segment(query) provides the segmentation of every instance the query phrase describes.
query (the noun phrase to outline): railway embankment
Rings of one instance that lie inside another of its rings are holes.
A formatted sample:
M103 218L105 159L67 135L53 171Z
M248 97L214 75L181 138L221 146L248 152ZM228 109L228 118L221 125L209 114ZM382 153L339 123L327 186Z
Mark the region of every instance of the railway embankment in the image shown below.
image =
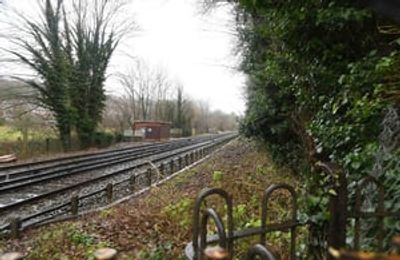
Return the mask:
M296 180L287 170L276 167L271 161L267 153L255 144L242 139L238 139L231 142L194 167L184 170L172 179L157 187L153 187L138 197L112 207L96 212L84 215L75 220L57 223L27 230L17 239L0 241L0 251L18 251L26 254L28 259L72 259L89 259L93 257L93 252L99 247L111 247L117 249L121 259L178 259L183 256L186 243L191 240L192 211L194 200L199 192L205 187L221 187L233 195L235 226L241 228L259 225L259 202L263 192L270 184L281 182L296 184ZM286 214L287 201L272 199L274 215ZM274 244L278 250L285 247L285 236L273 238Z

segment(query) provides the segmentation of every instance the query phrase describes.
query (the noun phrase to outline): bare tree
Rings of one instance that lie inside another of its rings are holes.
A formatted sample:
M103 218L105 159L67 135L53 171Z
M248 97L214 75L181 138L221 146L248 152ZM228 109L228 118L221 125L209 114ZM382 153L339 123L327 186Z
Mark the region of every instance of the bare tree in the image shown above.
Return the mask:
M199 101L198 103L200 114L200 126L199 126L202 132L208 133L209 131L209 125L210 125L209 121L210 109L210 105L208 101Z
M167 101L172 97L171 92L172 94L172 85L166 74L162 69L158 68L157 69L154 73L155 80L155 84L154 86L156 90L155 104L154 113L155 111L154 117L155 119L160 120L164 120L164 121L168 120L168 105L169 105Z
M127 73L119 75L120 82L124 89L124 93L118 100L119 107L114 104L112 108L118 111L119 115L118 118L122 118L131 125L134 120L160 120L172 122L173 128L178 128L183 135L191 135L193 127L197 133L206 133L212 130L217 131L234 130L236 127L235 115L227 114L220 111L211 111L209 102L193 100L185 95L183 84L179 80L171 81L165 71L159 67L151 68L142 61L135 61L134 65L129 69ZM112 117L117 118L117 116Z
M165 72L160 68L151 68L141 60L134 62L132 67L128 71L127 73L119 75L120 82L124 89L124 96L130 108L132 116L132 120L147 120L152 119L163 120L167 118L166 105L171 89L171 84Z
M134 71L132 68L125 74L120 74L119 77L120 84L122 85L124 90L124 94L122 95L121 99L126 106L124 110L128 112L129 116L128 121L129 119L129 124L130 124L139 117L138 100L138 92L136 88L136 76Z
M107 128L114 129L117 133L123 134L124 130L130 127L132 120L132 116L130 108L128 103L125 97L111 95L107 95L106 106L103 116L102 126Z

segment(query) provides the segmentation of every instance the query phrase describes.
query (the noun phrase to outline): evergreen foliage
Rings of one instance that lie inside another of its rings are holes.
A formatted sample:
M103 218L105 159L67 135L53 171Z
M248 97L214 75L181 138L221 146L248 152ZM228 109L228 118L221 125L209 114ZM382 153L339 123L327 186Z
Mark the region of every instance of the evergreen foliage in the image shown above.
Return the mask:
M79 138L82 148L91 145L98 125L102 118L102 114L105 104L105 96L104 83L106 79L106 71L113 53L119 41L120 37L110 23L113 16L109 12L110 2L105 0L97 0L92 3L94 10L90 10L94 15L89 15L89 5L86 1L78 0L72 4L75 16L70 12L66 12L65 4L63 0L52 1L46 0L42 8L42 19L38 21L31 21L25 18L25 26L33 41L22 38L17 39L18 44L23 48L25 52L13 51L11 52L37 73L40 81L30 80L23 80L40 92L39 102L53 112L64 148L68 149L70 145L71 131L75 129Z
M237 14L237 27L240 38L239 47L243 55L242 69L248 76L246 92L247 96L247 111L241 125L241 131L244 135L262 139L269 147L276 161L289 166L303 178L305 188L304 205L306 209L303 220L314 224L316 231L309 242L311 254L322 256L326 251L325 234L328 218L327 205L332 179L316 171L314 167L317 161L335 162L343 166L348 176L350 196L354 196L354 185L364 176L372 174L379 148L379 135L383 129L382 122L388 107L399 108L399 80L398 73L400 57L400 29L387 20L379 17L372 11L348 0L324 1L309 0L305 1L239 0L235 2ZM385 181L388 175L384 173L380 176L388 192L396 190L400 182L400 177L393 174L393 169L387 169L391 182ZM387 196L388 204L392 205L391 209L399 210L400 206L393 197ZM392 223L386 223L386 230L395 231L397 227Z

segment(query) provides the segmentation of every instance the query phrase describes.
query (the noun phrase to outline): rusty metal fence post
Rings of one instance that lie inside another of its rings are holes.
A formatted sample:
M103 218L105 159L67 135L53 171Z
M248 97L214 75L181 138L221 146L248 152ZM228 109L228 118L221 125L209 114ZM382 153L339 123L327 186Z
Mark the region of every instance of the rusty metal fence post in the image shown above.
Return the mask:
M328 247L337 248L342 248L346 246L346 239L347 213L348 197L347 184L347 180L344 172L342 168L336 163L327 162L325 163L317 163L316 166L330 176L339 183L332 183L334 194L330 194L329 201L329 208L330 216L328 230L328 236L327 240L328 244ZM328 256L329 259L333 259L332 256Z

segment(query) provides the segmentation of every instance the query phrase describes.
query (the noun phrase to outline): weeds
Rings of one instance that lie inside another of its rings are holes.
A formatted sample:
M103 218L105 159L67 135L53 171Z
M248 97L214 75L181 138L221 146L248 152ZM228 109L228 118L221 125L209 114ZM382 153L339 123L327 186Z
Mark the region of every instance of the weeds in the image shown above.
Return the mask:
M194 201L199 192L206 187L221 187L233 196L233 214L235 229L240 229L260 226L261 200L264 190L273 183L285 182L296 186L296 180L286 171L277 168L271 163L267 154L258 152L254 147L242 141L236 141L213 157L195 168L183 173L176 178L160 187L151 189L149 194L116 207L88 216L74 224L68 223L47 228L45 232L37 237L33 234L24 247L33 247L29 259L55 259L48 256L69 257L64 259L91 259L94 249L109 244L100 241L112 241L112 245L127 259L180 259L183 255L185 244L191 241L191 230ZM287 196L280 194L283 198L273 197L270 203L271 212L273 219L282 220L288 216ZM269 242L283 252L287 249L288 237L287 233L269 235ZM235 251L240 259L250 244L258 243L258 238L254 237L235 244ZM226 215L226 208L220 199L211 198L207 202L207 207L214 207L222 217ZM210 224L210 233L215 232L215 227ZM299 234L300 238L305 235Z
M51 259L94 259L93 254L96 249L110 245L110 243L99 241L93 236L81 230L76 225L64 224L54 225L47 229L42 231L38 236L33 239L33 243L31 249L28 253L26 259L44 259L42 260Z

